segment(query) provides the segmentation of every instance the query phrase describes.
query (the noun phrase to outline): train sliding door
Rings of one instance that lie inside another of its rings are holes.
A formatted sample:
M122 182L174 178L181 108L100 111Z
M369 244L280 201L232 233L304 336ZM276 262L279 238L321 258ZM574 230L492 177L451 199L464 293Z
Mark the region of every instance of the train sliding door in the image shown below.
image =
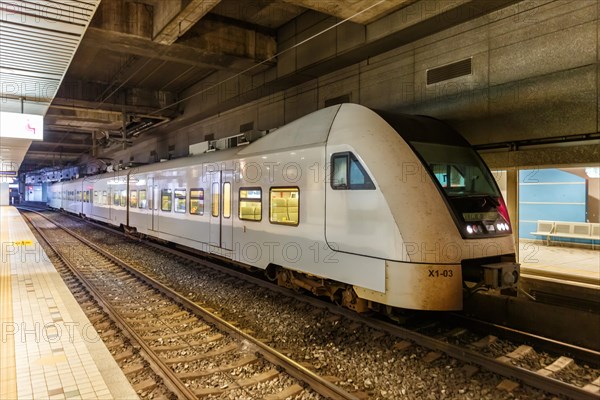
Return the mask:
M146 194L147 198L147 205L148 209L147 212L147 229L152 231L156 229L154 227L155 213L156 215L155 206L155 192L154 177L148 177L147 180Z
M210 226L210 245L225 250L233 250L233 177L233 171L225 170L211 173L211 203Z

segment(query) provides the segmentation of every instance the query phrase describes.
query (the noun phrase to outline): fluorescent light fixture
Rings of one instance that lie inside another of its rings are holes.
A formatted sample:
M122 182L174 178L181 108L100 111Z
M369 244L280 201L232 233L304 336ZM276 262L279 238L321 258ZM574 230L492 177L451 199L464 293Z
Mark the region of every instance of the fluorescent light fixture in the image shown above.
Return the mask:
M600 167L586 167L585 170L586 175L590 178L600 178Z

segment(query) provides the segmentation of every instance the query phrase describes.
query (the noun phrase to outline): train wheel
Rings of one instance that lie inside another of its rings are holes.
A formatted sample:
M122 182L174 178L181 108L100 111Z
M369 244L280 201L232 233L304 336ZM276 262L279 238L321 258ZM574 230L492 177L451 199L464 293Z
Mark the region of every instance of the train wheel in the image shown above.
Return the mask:
M343 306L355 311L361 313L369 311L368 302L365 300L358 297L355 292L353 287L349 286L343 291L342 304Z

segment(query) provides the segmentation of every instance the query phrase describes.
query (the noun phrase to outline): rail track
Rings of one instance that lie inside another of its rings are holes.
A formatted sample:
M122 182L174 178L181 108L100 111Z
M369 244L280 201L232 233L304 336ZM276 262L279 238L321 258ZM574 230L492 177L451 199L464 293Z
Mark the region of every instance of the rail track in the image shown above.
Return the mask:
M140 354L169 389L179 398L193 399L207 397L284 399L290 396L301 395L305 398L357 399L356 395L351 394L311 371L224 320L209 310L198 305L82 237L35 211L31 210L23 214L40 236L92 295L119 328L141 349Z
M175 249L151 242L143 242L156 250L178 258L183 262L202 266L237 279L242 279L253 284L320 308L325 308L330 313L374 329L400 339L395 345L396 349L406 350L417 344L429 350L423 358L428 363L434 362L444 354L466 363L464 370L465 374L472 375L480 369L493 372L507 378L499 384L508 391L520 382L553 394L576 399L600 399L600 378L596 367L600 359L598 352L574 346L500 326L467 319L460 315L437 315L432 318L417 318L415 323L409 322L404 326L400 326L368 316L362 316L314 298L303 295L299 295L251 275L214 263L182 249ZM112 229L94 224L115 233Z

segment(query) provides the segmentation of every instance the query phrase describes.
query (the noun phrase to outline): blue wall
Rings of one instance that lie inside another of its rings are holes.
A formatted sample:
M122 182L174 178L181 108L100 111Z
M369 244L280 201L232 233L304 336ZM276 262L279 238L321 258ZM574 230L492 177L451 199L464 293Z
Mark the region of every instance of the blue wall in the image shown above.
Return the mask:
M586 222L586 203L587 199L586 186L586 179L570 173L556 169L545 169L541 170L522 170L519 174L519 238L536 238L529 232L535 232L537 227L537 220L543 220L579 222Z

